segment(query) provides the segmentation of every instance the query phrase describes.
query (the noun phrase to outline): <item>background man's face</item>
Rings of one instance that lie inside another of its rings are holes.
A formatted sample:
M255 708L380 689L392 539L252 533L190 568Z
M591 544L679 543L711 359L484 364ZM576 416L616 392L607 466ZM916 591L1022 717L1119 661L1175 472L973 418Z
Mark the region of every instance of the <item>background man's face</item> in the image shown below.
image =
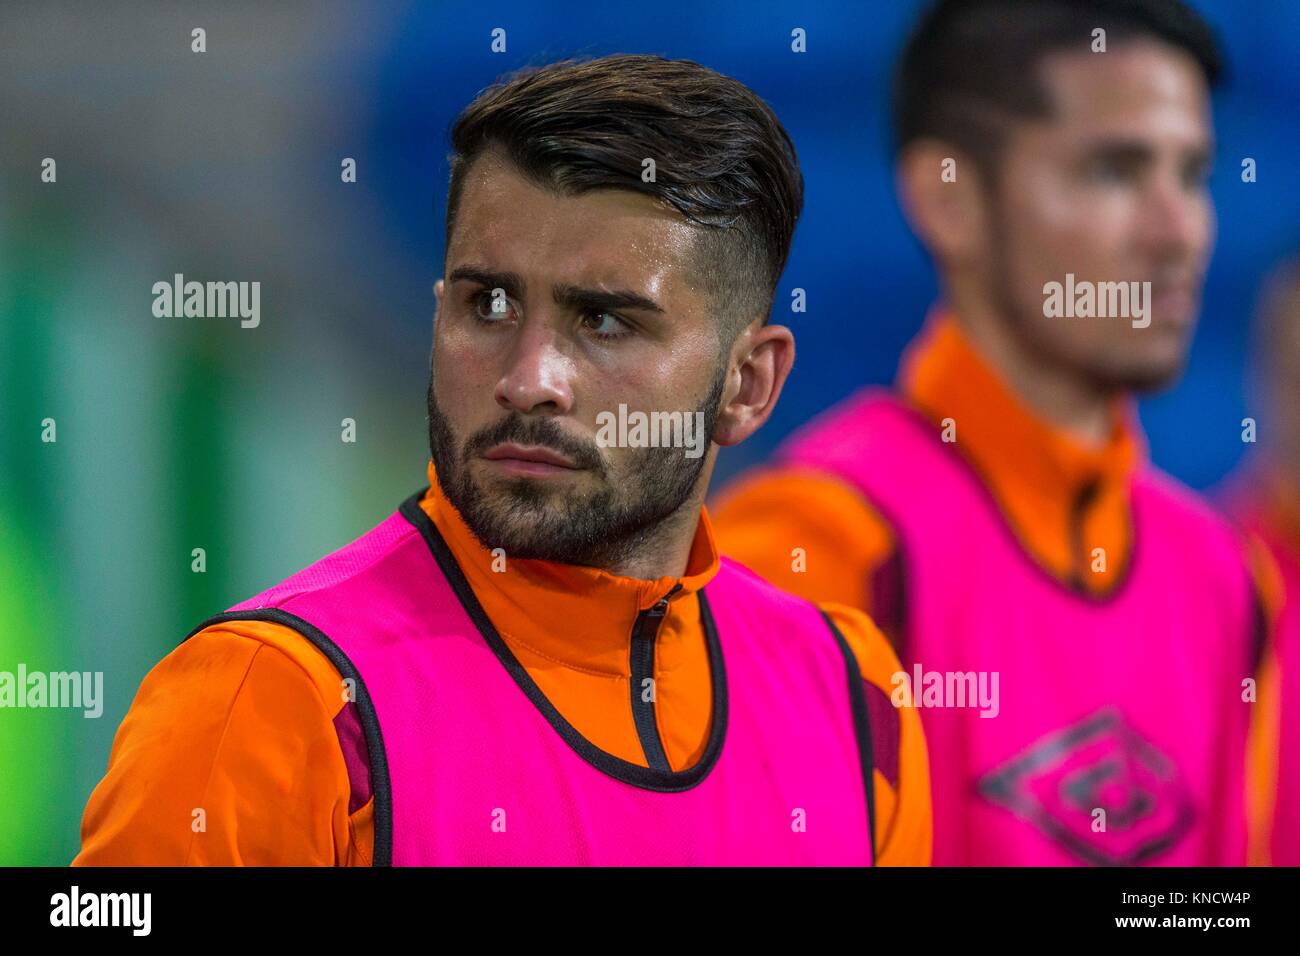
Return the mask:
M1215 226L1212 204L1204 180L1213 147L1207 86L1194 60L1181 52L1152 41L1119 42L1106 53L1068 52L1047 57L1039 67L1056 112L1048 122L1019 124L1008 138L997 193L990 206L991 237L986 276L1027 346L1050 360L1079 371L1108 390L1148 389L1167 383L1180 373L1192 335ZM1150 327L1137 328L1126 318L1044 317L1044 283L1065 281L1068 272L1079 282L1151 281Z
M722 401L720 323L704 293L688 282L696 228L646 195L605 189L567 198L535 184L493 150L478 156L466 177L438 297L429 403L431 450L441 486L480 540L511 555L599 566L633 551L656 526L695 500L700 474L713 455L708 439ZM684 448L617 448L597 445L598 414L618 411L621 402L632 412L705 412L705 455L689 459ZM554 456L551 462L529 461L540 454Z
M1296 263L1296 270L1284 280L1268 305L1274 312L1272 332L1263 346L1265 352L1255 358L1263 374L1264 398L1271 421L1267 427L1272 434L1270 453L1277 463L1291 471L1295 478L1300 479L1300 263Z

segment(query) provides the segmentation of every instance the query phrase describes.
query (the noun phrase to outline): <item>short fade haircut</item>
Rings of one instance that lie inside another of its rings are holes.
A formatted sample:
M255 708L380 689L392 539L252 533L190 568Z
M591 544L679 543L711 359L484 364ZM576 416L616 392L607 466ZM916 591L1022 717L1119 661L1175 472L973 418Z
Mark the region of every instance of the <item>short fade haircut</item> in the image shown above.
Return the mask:
M446 245L450 244L467 172L474 160L489 148L499 149L528 178L565 196L600 189L630 190L656 198L701 228L696 248L697 275L693 277L724 314L725 346L753 318L767 320L803 204L803 180L792 141L772 110L747 86L696 63L648 55L615 55L589 60L568 60L516 73L483 92L458 116L451 129L450 181L447 202ZM654 159L656 182L643 182L643 159Z
M1088 51L1094 28L1104 28L1108 46L1137 38L1155 38L1187 53L1198 63L1210 89L1217 85L1226 67L1213 29L1184 0L938 0L923 15L906 46L895 71L893 99L894 146L897 153L924 137L952 143L969 156L991 182L997 182L996 163L1011 122L1051 117L1052 105L1037 67L1048 54L1074 48Z

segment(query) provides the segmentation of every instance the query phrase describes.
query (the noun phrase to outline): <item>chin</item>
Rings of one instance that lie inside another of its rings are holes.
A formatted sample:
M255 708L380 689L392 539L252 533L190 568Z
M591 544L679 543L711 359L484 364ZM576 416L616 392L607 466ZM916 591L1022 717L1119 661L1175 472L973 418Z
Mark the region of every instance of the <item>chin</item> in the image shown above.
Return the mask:
M1184 361L1174 362L1156 362L1140 365L1131 365L1117 369L1109 369L1100 376L1108 391L1129 392L1144 394L1161 391L1174 385L1180 378L1184 369Z

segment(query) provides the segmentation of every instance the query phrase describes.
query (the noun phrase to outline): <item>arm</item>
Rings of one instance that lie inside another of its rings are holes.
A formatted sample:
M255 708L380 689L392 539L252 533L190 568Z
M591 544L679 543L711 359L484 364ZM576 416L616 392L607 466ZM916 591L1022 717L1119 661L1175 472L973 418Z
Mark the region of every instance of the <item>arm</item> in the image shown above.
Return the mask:
M268 622L232 622L203 630L172 652L146 676L113 742L107 773L91 794L82 820L82 848L72 865L333 865L359 861L355 825L348 815L350 784L332 719L343 704L339 675L322 655L297 633Z
M888 561L896 549L892 530L856 489L832 475L806 470L767 468L741 480L724 491L709 513L722 551L780 588L815 601L828 601L873 611L873 574Z
M1283 742L1280 697L1282 678L1279 659L1281 611L1286 597L1282 575L1267 546L1252 533L1246 537L1250 568L1260 615L1260 630L1253 653L1256 665L1253 675L1257 678L1256 703L1252 706L1247 750L1246 799L1248 822L1248 865L1272 865L1283 861L1272 860L1272 834L1274 819L1278 809L1278 761Z
M893 676L903 670L886 638L863 612L839 604L822 605L854 652L864 681L872 723L874 767L873 776L876 805L876 826L877 866L925 866L930 864L933 838L928 757L918 710L908 707L899 708L892 705Z

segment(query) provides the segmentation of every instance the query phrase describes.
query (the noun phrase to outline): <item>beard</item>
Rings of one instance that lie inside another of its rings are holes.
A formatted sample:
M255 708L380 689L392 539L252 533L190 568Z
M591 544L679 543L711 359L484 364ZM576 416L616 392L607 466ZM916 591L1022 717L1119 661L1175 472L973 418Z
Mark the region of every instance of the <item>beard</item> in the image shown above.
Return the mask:
M626 462L615 470L594 442L585 442L567 434L552 417L531 417L515 412L459 442L436 398L432 373L428 393L429 447L441 489L478 540L489 549L502 548L511 558L534 559L601 568L621 563L637 553L693 495L708 455L688 459L679 447L626 449ZM470 465L481 453L503 442L546 447L564 455L598 481L598 489L583 495L530 478L497 478L480 484L471 474ZM703 413L704 437L713 434L725 381L726 366L721 366L708 394L695 411Z
M1101 368L1091 371L1090 378L1093 387L1106 394L1134 394L1141 395L1159 392L1171 387L1181 376L1185 367L1185 362Z

